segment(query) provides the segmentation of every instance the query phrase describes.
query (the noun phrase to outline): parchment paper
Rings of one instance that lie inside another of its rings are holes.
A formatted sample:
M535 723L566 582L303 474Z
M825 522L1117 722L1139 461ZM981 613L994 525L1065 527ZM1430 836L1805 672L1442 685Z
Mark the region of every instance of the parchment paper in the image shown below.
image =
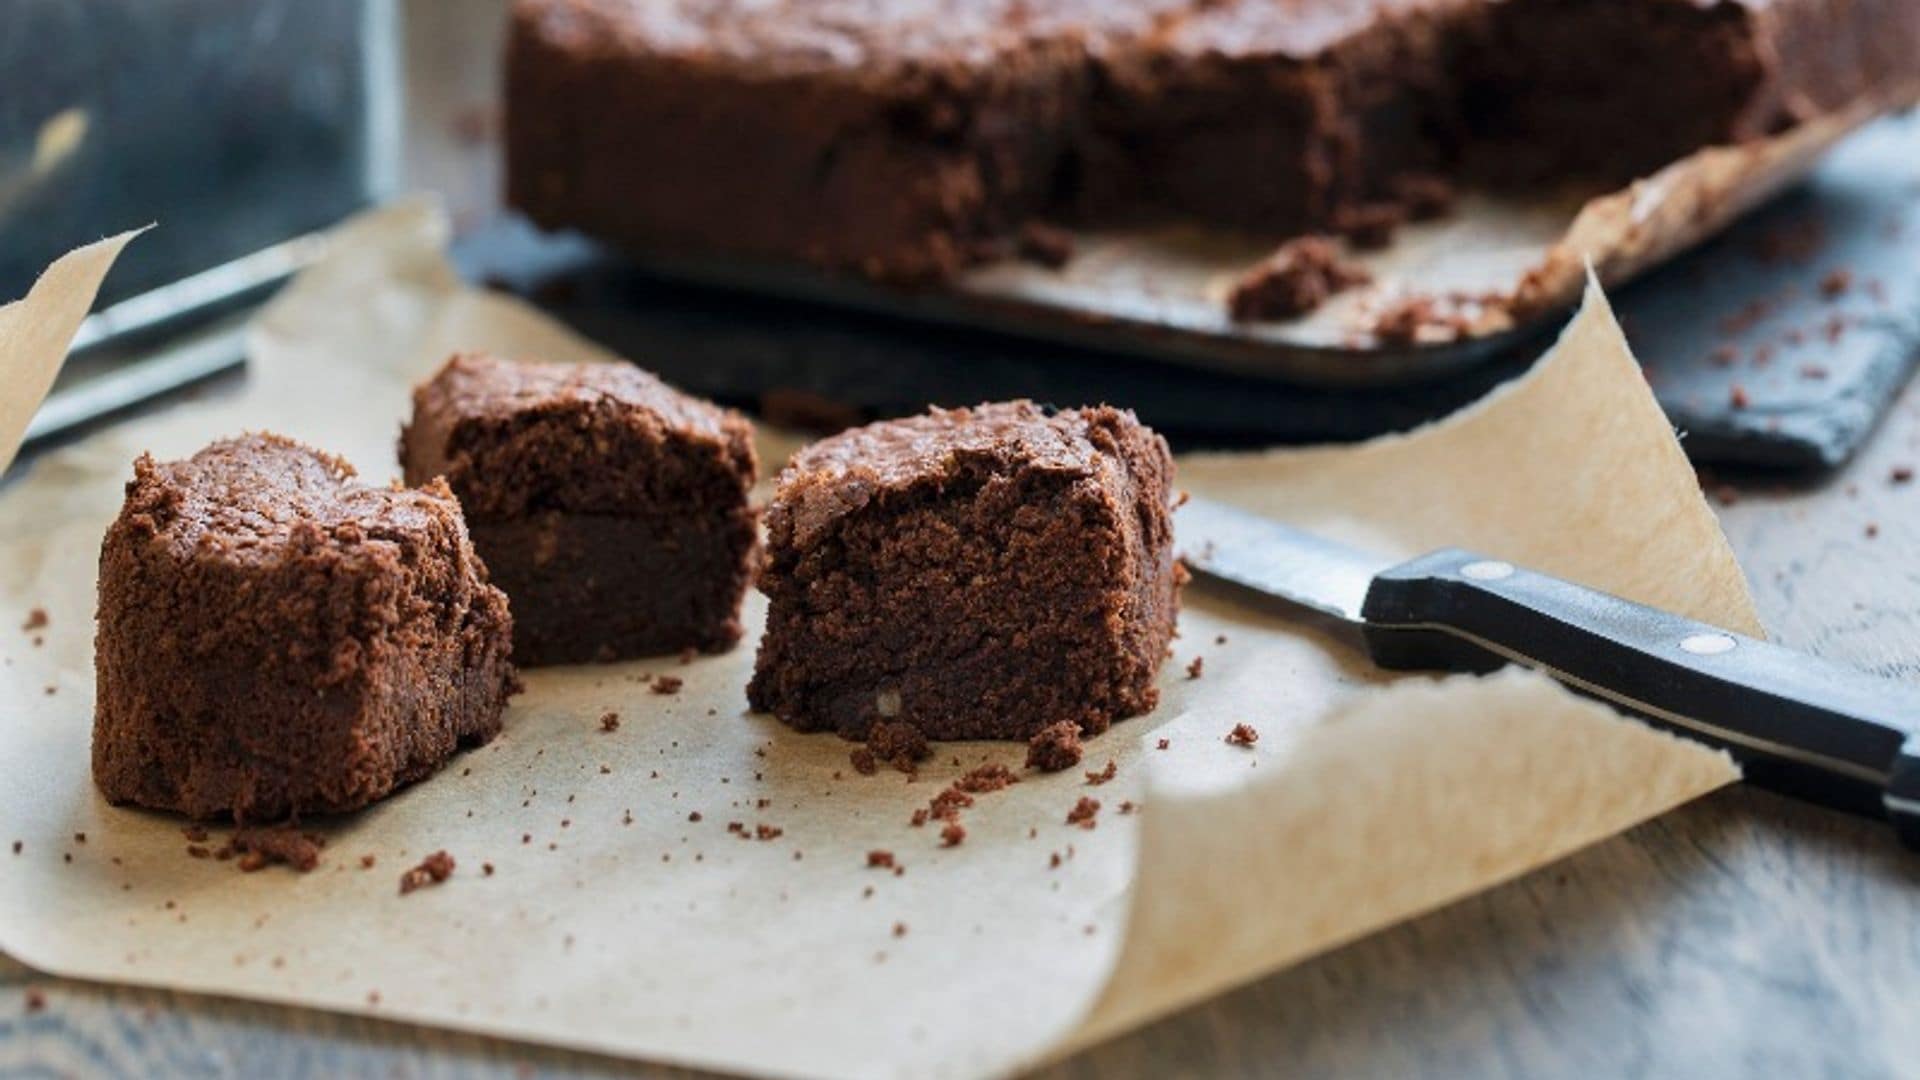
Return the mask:
M1865 123L1920 100L1920 84L1909 84L1795 126L1782 134L1737 145L1705 147L1617 191L1539 190L1518 194L1465 191L1454 210L1436 220L1405 225L1381 251L1349 251L1350 261L1368 271L1373 282L1337 294L1308 316L1271 322L1235 323L1225 301L1238 279L1272 251L1276 241L1187 226L1078 230L1073 260L1058 271L1016 260L990 264L963 275L953 288L955 296L1044 332L1048 315L1072 325L1096 317L1114 336L1191 337L1345 352L1348 366L1362 368L1383 345L1374 332L1381 314L1417 297L1431 300L1448 316L1422 328L1418 341L1426 345L1491 336L1571 308L1583 293L1589 264L1608 288L1624 283L1719 232L1745 212L1805 176L1829 147ZM1296 372L1327 381L1338 377L1326 364L1277 352L1214 348L1201 351L1213 363L1250 372Z
M1540 865L1735 778L1728 758L1618 717L1531 674L1391 682L1317 630L1196 585L1190 589L1160 708L1092 742L1087 769L1117 761L1117 779L1094 788L1078 772L1027 778L965 811L966 843L951 849L907 819L964 766L1023 757L1011 744L946 745L918 779L856 776L833 736L797 736L743 705L753 637L727 657L532 671L499 740L369 811L326 823L325 862L306 876L187 857L179 819L105 806L88 780L94 560L137 451L178 457L223 434L270 428L348 455L375 482L394 474L393 442L411 383L457 347L563 359L603 355L517 301L460 286L442 256L446 226L429 206L403 203L345 227L330 255L277 297L252 328L250 375L238 392L137 420L41 458L0 492L0 948L47 972L355 1011L637 1057L768 1075L972 1076L1007 1073ZM1182 460L1183 485L1395 553L1463 543L1749 634L1759 629L1737 567L1598 290L1535 374L1444 424L1357 448ZM51 278L15 318L66 318L90 296L94 279ZM402 897L401 870L438 848L459 860L449 882ZM16 401L45 356L9 344L0 395ZM1094 830L1064 823L1081 795L1103 803ZM645 680L666 672L686 679L679 694L653 694ZM1223 741L1244 720L1262 733L1251 750ZM866 868L872 849L892 850L905 873ZM769 840L736 838L728 823L782 829ZM19 630L35 606L51 624Z

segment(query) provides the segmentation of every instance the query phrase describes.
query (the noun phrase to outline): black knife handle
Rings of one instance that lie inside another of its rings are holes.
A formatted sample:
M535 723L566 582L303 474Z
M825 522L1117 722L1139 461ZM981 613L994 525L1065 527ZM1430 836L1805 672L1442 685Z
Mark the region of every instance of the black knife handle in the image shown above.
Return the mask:
M1537 668L1578 690L1733 753L1750 782L1842 809L1888 819L1909 847L1920 848L1920 743L1909 734L1920 717L1920 693L1893 682L1471 553L1449 549L1421 557L1377 576L1363 607L1368 648L1376 663L1389 668L1484 670L1510 661Z

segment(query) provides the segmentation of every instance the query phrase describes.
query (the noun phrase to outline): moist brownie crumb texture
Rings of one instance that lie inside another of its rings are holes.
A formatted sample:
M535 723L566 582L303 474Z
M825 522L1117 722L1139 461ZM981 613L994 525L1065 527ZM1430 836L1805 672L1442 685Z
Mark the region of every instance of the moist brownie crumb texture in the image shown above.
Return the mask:
M818 0L769 4L738 0L518 0L509 43L506 107L508 199L538 222L650 247L735 250L897 279L938 278L1020 246L1027 222L1180 218L1282 236L1333 229L1375 238L1402 218L1432 213L1454 179L1512 187L1547 178L1621 182L1707 144L1746 141L1920 76L1920 0L1294 0Z
M879 722L910 725L928 739L1022 738L1061 722L1091 733L1155 705L1154 673L1166 655L1177 607L1170 513L1171 459L1165 443L1126 412L1104 407L1052 413L1026 401L931 413L850 431L801 451L783 473L767 517L768 551L759 582L770 606L748 699L793 726L865 740Z
M100 557L93 771L97 785L109 801L249 822L358 808L436 770L459 746L484 742L499 731L506 697L518 686L510 661L511 622L505 602L472 550L459 506L443 484L412 490L361 485L345 461L276 436L257 435L213 444L184 462L137 461L122 511L105 536Z
M516 660L525 665L600 661L676 653L686 647L714 653L732 646L743 633L737 613L748 579L756 522L746 497L757 473L750 426L743 417L678 392L644 371L626 364L558 365L460 354L414 392L414 417L401 436L401 457L410 484L443 475L464 507L478 551L514 608ZM678 677L661 676L654 688L662 694L678 690Z

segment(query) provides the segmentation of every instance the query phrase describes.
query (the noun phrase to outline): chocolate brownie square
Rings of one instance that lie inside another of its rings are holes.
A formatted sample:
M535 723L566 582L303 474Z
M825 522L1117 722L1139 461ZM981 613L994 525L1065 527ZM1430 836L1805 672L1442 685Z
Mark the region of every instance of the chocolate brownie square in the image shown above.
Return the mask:
M481 355L457 355L415 390L413 417L401 436L400 455L409 484L444 475L466 511L476 547L513 605L516 658L523 666L614 660L694 649L723 652L741 637L738 609L749 575L757 524L747 496L757 474L751 427L741 415L685 395L632 365L519 362Z
M183 462L138 459L122 511L105 536L100 562L96 656L97 692L92 750L95 783L111 802L249 822L359 808L437 770L460 746L485 742L500 730L505 700L518 686L510 660L511 622L506 603L472 550L459 506L443 484L416 490L361 485L346 461L283 438L261 434L215 443Z
M852 430L808 447L785 468L767 517L768 549L759 582L771 605L748 695L752 705L802 730L831 730L858 740L879 720L909 723L930 739L1023 738L1064 720L1092 733L1155 706L1155 673L1167 653L1178 604L1170 515L1171 457L1164 441L1127 412L1106 407L1053 412L1026 401L931 413Z

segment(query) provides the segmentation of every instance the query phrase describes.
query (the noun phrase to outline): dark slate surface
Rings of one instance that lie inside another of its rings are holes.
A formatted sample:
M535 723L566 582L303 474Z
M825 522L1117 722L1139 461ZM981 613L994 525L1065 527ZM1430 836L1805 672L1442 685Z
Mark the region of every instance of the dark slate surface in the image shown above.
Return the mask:
M1471 371L1440 379L1358 391L1241 377L806 304L671 283L647 276L580 241L542 237L510 224L464 240L455 253L470 276L526 293L575 328L693 392L748 408L798 390L871 417L1018 395L1064 404L1103 400L1134 407L1145 420L1185 446L1270 444L1352 439L1411 426L1453 410L1521 371L1543 349L1545 334ZM1840 147L1807 183L1699 250L1620 292L1615 301L1636 350L1695 459L1703 463L1807 469L1834 466L1856 450L1920 357L1920 119L1909 115L1877 124ZM1821 285L1834 271L1845 271L1847 287L1831 296Z

